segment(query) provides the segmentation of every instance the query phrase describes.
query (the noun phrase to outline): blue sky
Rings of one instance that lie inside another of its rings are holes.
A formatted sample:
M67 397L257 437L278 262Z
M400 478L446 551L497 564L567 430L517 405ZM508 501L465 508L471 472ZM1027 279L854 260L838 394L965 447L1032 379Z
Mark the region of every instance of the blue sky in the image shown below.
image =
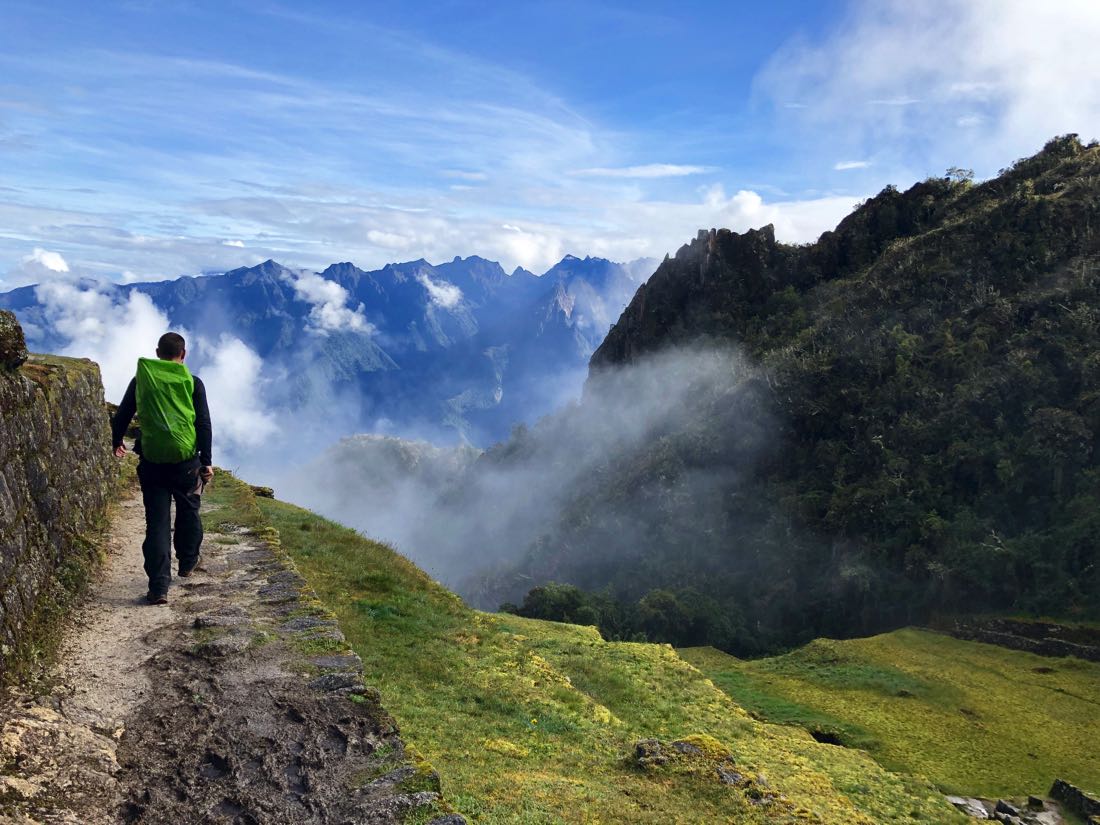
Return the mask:
M773 222L783 240L809 241L888 182L904 186L958 164L987 177L1061 132L1100 137L1100 3L1074 0L1038 4L1016 0L698 2L376 3L151 0L35 3L0 0L0 290L60 269L110 280L144 280L225 269L270 258L308 268L346 259L368 268L394 260L476 254L541 271L567 253L624 259L673 252L701 227L747 228Z

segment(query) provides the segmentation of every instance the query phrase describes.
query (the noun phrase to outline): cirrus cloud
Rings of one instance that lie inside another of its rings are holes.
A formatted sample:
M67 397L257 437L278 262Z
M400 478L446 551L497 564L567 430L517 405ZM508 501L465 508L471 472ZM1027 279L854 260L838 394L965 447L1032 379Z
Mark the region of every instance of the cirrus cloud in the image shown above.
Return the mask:
M570 174L581 177L626 178L651 179L673 177L680 177L701 174L709 171L708 167L696 165L686 165L662 163L649 164L621 167L597 167L573 170Z

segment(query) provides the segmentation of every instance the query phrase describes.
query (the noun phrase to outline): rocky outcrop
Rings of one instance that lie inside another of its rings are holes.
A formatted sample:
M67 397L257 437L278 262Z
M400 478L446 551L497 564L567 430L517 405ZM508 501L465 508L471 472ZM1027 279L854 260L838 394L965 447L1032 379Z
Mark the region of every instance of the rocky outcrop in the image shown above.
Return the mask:
M0 677L8 678L10 670L33 645L45 621L79 581L94 555L90 541L99 527L116 474L110 454L110 438L98 367L91 361L27 355L21 329L10 313L0 313Z
M1089 822L1100 820L1100 799L1061 779L1056 779L1049 793L1051 797L1059 801L1074 813Z
M28 359L28 353L25 343L24 334L13 313L6 310L0 310L0 370L13 370L22 365Z
M695 734L668 743L657 739L646 739L635 743L633 762L641 770L652 775L692 774L741 793L749 808L768 808L777 816L795 811L795 807L786 797L770 788L765 776L736 762L731 752L720 742L707 734Z
M947 800L959 811L972 819L996 821L1008 825L1063 825L1067 821L1058 805L1031 795L1024 801L1016 802L1003 799L996 800L980 798L948 796Z

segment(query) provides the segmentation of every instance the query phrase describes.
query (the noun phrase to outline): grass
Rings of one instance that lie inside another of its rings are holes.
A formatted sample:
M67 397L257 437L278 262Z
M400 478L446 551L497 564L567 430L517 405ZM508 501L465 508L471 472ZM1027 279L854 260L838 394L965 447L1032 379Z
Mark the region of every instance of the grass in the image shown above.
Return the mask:
M381 691L385 707L399 722L404 737L439 771L448 801L475 823L830 822L834 823L963 822L928 783L887 773L863 752L819 744L800 728L757 722L667 645L606 643L595 629L474 611L393 550L299 508L275 500L254 498L246 486L222 473L211 490L211 521L277 527L282 545L325 604L335 612L350 643L363 660L367 681ZM731 754L742 774L765 774L768 785L789 800L789 804L758 806L747 792L719 783L711 756L676 760L665 767L642 769L632 758L635 741L652 737L668 741L692 736Z
M843 641L819 640L784 656L745 662L708 647L680 652L740 704L762 718L803 727L867 750L883 765L896 771L925 775L945 791L986 796L1046 794L1053 780L1060 777L1087 788L1100 789L1100 665L1072 658L1052 659L910 628L870 638Z

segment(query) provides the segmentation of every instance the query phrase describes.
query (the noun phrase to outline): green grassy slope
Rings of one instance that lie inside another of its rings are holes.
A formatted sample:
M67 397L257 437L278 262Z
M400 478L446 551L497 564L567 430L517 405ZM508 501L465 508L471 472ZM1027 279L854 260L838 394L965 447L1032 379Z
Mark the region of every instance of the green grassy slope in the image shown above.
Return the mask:
M612 822L796 822L869 823L962 821L927 782L887 773L864 753L817 743L801 728L757 722L667 645L606 643L594 629L473 611L392 549L294 506L267 499L251 500L231 477L219 476L209 518L274 526L303 575L338 616L350 643L363 659L368 681L381 690L384 704L402 725L403 735L439 770L449 801L476 823ZM667 741L691 736L705 753L654 769L640 769L632 758L635 742L652 736ZM718 782L713 756L727 750L742 774L766 776L767 789L756 783L747 791ZM753 799L762 793L779 793L788 801L760 805Z
M924 775L945 790L986 796L1044 794L1057 776L1089 788L1100 788L1100 665L1076 659L1052 659L907 628L870 638L843 641L819 640L784 656L745 662L709 647L683 650L680 655L700 669L742 706L770 721L792 723L868 750L880 763L892 769Z

